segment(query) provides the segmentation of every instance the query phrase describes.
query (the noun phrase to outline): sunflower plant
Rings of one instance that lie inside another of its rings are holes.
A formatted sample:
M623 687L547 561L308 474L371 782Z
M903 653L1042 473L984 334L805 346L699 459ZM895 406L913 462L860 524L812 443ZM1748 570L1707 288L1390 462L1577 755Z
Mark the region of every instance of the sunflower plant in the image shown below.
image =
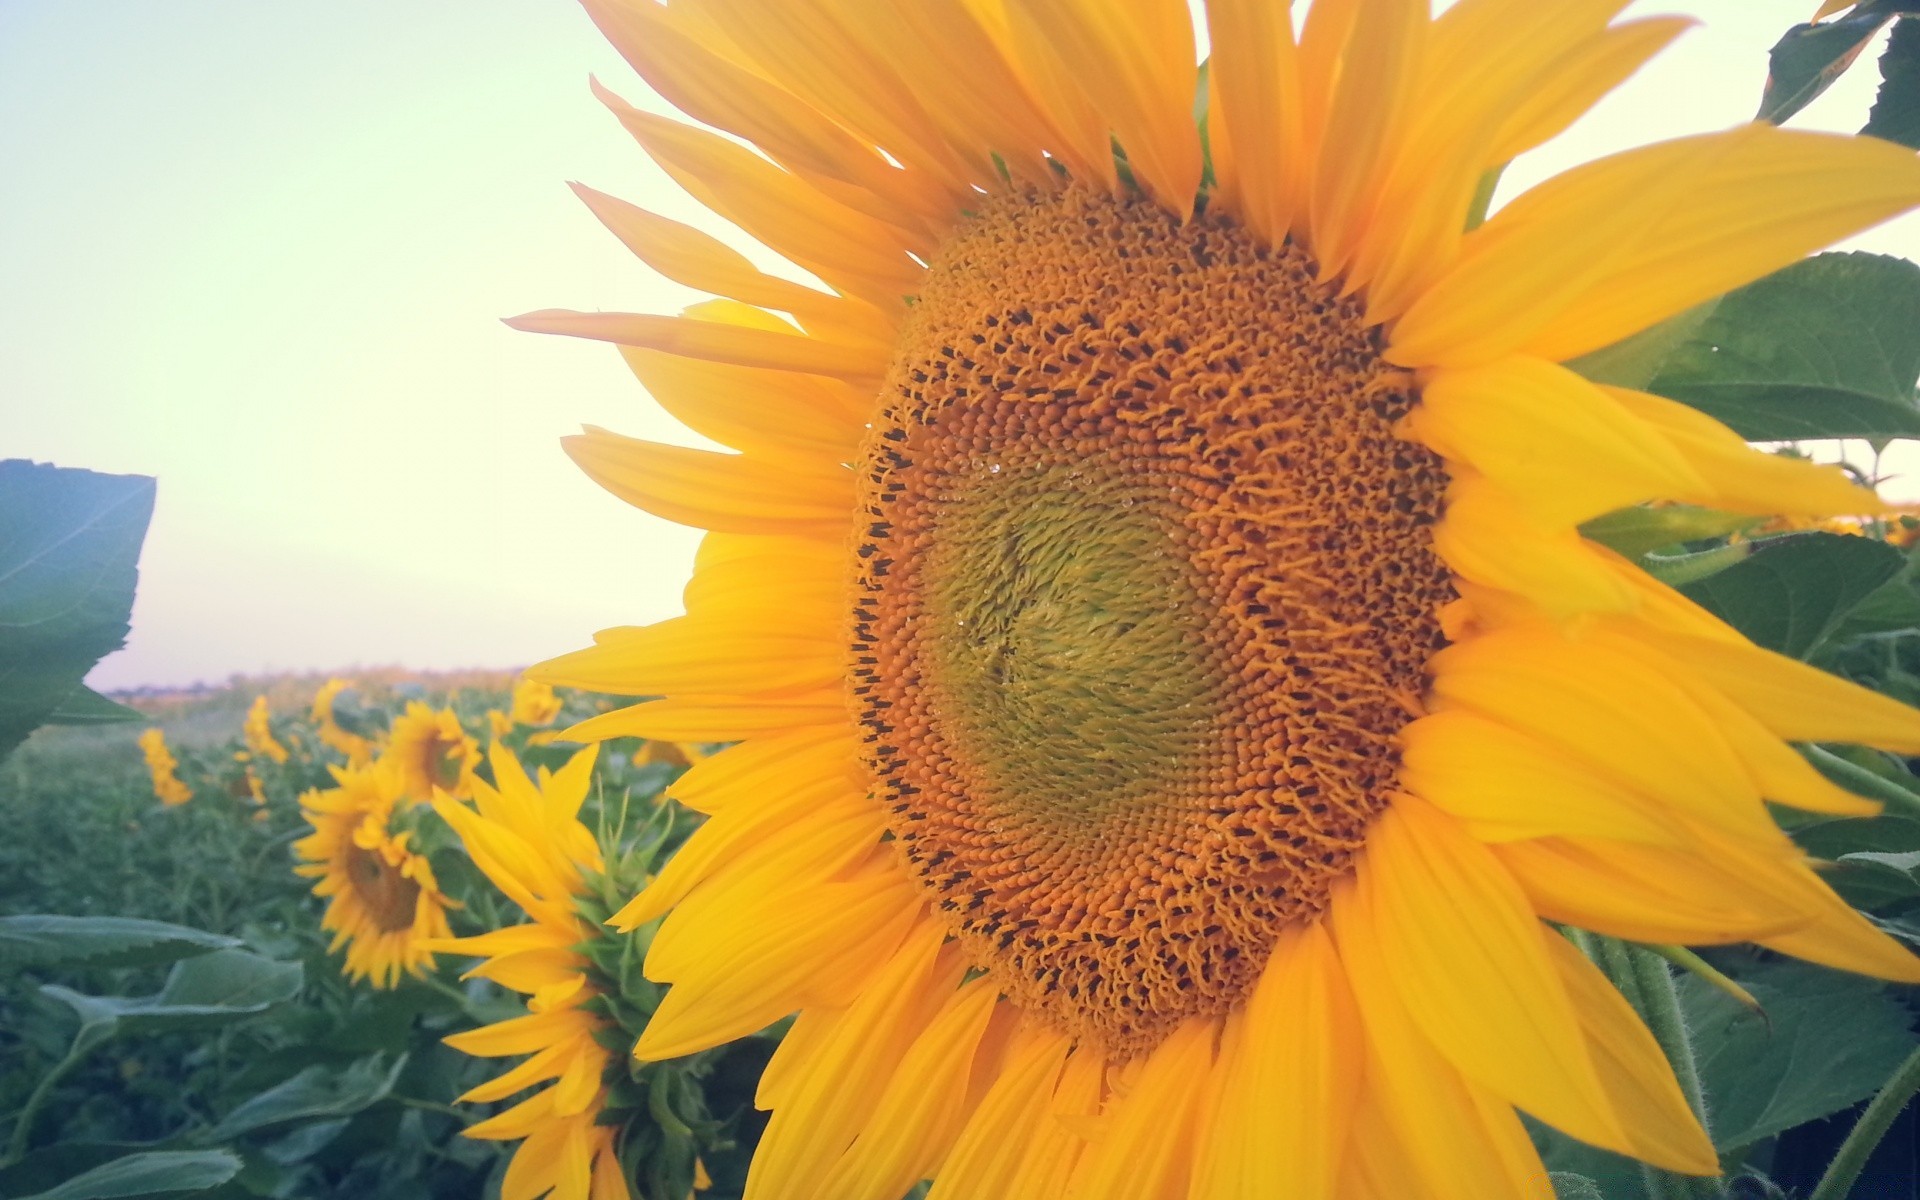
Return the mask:
M1861 646L1876 619L1906 636L1920 618L1875 478L1753 443L1916 435L1915 267L1875 256L1807 256L1920 205L1920 158L1896 141L1749 124L1591 161L1490 208L1504 164L1552 139L1689 27L1684 18L1619 19L1623 0L1462 0L1435 17L1424 0L1209 1L1199 18L1181 0L944 0L881 6L818 0L583 0L593 21L681 122L594 90L645 153L689 194L822 285L764 272L714 237L586 187L574 189L624 246L666 277L714 296L679 315L539 310L509 324L613 344L651 397L721 453L587 430L565 449L607 491L657 516L706 530L681 618L603 633L530 677L645 700L580 724L571 736L732 743L682 776L672 794L708 818L613 921L651 933L645 974L668 987L633 1050L655 1064L709 1051L797 1014L756 1096L771 1114L743 1189L748 1200L1051 1197L1094 1200L1727 1194L1729 1177L1778 1169L1777 1125L1734 1118L1696 1022L1720 1000L1822 1025L1796 998L1826 977L1920 983L1904 926L1835 892L1868 873L1909 907L1920 717L1899 686L1905 647ZM1837 1200L1920 1077L1907 1029L1869 982L1827 1010L1888 1062L1834 1085L1851 1102L1886 1084L1813 1193ZM1836 20L1887 22L1896 6L1863 5ZM1890 58L1883 104L1914 77Z

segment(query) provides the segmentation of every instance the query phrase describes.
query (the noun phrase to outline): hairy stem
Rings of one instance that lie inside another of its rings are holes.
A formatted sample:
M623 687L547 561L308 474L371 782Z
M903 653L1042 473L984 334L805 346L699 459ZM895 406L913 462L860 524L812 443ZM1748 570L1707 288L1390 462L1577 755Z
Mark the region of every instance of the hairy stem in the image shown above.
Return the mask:
M1808 1200L1845 1200L1874 1150L1907 1103L1920 1089L1920 1050L1916 1050L1901 1065L1890 1080L1868 1105L1847 1137Z

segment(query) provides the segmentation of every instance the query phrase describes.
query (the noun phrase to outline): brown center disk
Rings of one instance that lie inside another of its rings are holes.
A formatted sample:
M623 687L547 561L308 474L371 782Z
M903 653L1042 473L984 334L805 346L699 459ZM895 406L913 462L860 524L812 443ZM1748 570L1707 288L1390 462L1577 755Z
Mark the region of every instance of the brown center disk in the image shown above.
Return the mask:
M346 850L346 865L351 883L377 928L384 932L396 932L410 929L414 922L420 886L403 875L400 870L388 864L379 853L353 845Z
M1249 991L1284 925L1316 916L1395 784L1395 734L1411 718L1453 589L1429 542L1445 481L1440 459L1390 432L1414 400L1408 379L1383 365L1356 303L1313 281L1311 261L1295 247L1269 248L1224 217L1205 215L1185 225L1151 204L1071 190L990 198L936 255L912 311L860 464L864 520L853 668L869 766L908 865L973 961L1019 1004L1116 1053L1145 1050L1187 1016L1225 1012Z

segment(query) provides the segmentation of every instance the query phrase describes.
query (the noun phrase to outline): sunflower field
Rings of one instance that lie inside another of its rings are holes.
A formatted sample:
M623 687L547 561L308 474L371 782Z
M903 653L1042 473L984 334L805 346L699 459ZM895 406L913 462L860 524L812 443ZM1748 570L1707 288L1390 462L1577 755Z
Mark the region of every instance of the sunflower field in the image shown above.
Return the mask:
M1507 164L1557 137L1692 24L1609 0L870 0L581 0L587 16L677 120L593 83L613 119L676 184L793 269L770 274L716 236L579 184L589 213L659 275L710 296L678 315L537 309L507 324L602 344L705 450L588 427L563 450L614 498L704 533L680 614L513 672L288 676L175 695L106 696L83 681L125 639L155 481L9 459L0 484L0 1198L416 1196L526 1200L1920 1200L1920 510L1898 468L1920 436L1920 264L1837 244L1920 207L1920 4L1829 0L1775 46L1755 121L1602 157L1507 197ZM1806 131L1793 119L1881 38L1878 97L1857 135Z

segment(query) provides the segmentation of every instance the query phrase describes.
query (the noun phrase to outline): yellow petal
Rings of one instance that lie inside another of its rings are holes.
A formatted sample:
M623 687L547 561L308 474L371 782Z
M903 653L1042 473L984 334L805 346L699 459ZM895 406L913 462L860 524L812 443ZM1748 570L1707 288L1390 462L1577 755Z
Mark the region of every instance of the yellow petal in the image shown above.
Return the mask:
M1075 65L1098 64L1096 69L1077 71L1078 83L1094 106L1106 117L1141 188L1184 220L1190 215L1203 168L1198 136L1191 112L1198 72L1191 17L1183 0L1135 0L1119 12L1100 0L1009 0L1017 21L1027 22L1057 55Z
M1287 8L1264 0L1210 0L1206 8L1210 39L1209 84L1212 96L1208 131L1212 144L1218 197L1264 240L1276 246L1287 237L1305 181L1303 110L1292 25Z
M1872 491L1857 484L1839 467L1757 449L1720 422L1695 409L1666 398L1610 386L1604 390L1629 411L1656 430L1676 451L1683 455L1706 486L1698 491L1672 493L1668 498L1739 513L1831 516L1882 513L1889 509Z
M712 0L706 7L716 22L769 78L902 164L922 170L957 190L968 183L991 184L993 178L975 178L930 120L911 89L902 81L902 68L868 51L859 39L842 28L842 18L833 7L818 0Z
M1033 1039L1023 1052L1016 1053L991 1085L937 1174L926 1200L1002 1200L1011 1193L1027 1148L1039 1134L1042 1123L1051 1120L1050 1108L1069 1046L1065 1034L1049 1033Z
M1447 565L1469 581L1522 595L1550 614L1562 618L1586 612L1628 611L1633 605L1633 593L1615 576L1601 550L1580 538L1569 525L1552 525L1528 513L1518 500L1489 480L1467 473L1456 473L1450 488L1445 513L1433 532L1434 547Z
M1471 365L1518 350L1559 361L1598 349L1920 203L1920 162L1910 150L1877 139L1801 132L1759 124L1629 150L1571 170L1522 195L1467 237L1459 262L1410 308L1394 329L1388 358L1408 366Z
M694 359L654 350L622 346L620 352L637 379L667 412L700 434L769 462L785 461L804 470L853 461L864 429L860 419L839 405L839 388L820 377L768 371Z
M1501 164L1557 136L1696 22L1688 18L1662 17L1622 23L1597 34L1566 52L1510 110L1489 161Z
M1667 1058L1634 1009L1599 970L1564 938L1551 936L1546 940L1558 973L1576 1009L1594 1061L1629 1141L1631 1155L1668 1170L1700 1175L1718 1174L1719 1160L1710 1141L1682 1093Z
M1192 1170L1198 1120L1211 1079L1220 1024L1217 1018L1193 1018L1180 1025L1149 1053L1130 1092L1109 1102L1110 1112L1102 1138L1094 1144L1076 1184L1077 1195L1109 1200L1171 1200L1185 1197Z
M1704 853L1585 838L1552 838L1499 844L1489 848L1519 881L1535 910L1548 919L1629 940L1665 944L1721 944L1755 939L1805 924L1810 918L1767 890L1767 881L1742 878Z
M1563 367L1538 359L1515 357L1475 368L1437 371L1423 389L1421 404L1406 418L1406 427L1421 441L1450 459L1464 461L1515 498L1543 523L1571 525L1651 499L1704 493L1707 485L1675 448L1600 389Z
M750 367L824 376L865 386L876 386L886 367L886 359L871 346L833 342L799 332L785 333L661 315L558 310L549 308L508 319L505 324L522 331L557 334L658 350L687 357Z
M798 877L820 877L846 868L877 843L885 827L885 811L862 792L852 790L842 779L829 779L811 786L790 786L769 796L763 803L731 807L696 830L641 893L609 921L624 933L666 912L709 877L737 863L747 866L773 855L803 866Z
M843 691L837 688L816 693L773 697L673 697L620 709L579 723L564 732L568 741L596 741L614 737L639 737L662 741L693 742L733 741L752 736L793 731L804 727L844 729L849 715Z
M997 988L985 977L975 979L955 992L893 1067L891 1077L874 1106L883 1119L870 1122L820 1185L820 1193L841 1200L897 1200L930 1173L945 1155L970 1114L967 1102L969 1079L998 1000Z
M591 1034L597 1026L597 1019L580 1008L566 1008L545 1012L534 1013L448 1036L444 1041L456 1050L478 1057L494 1057L531 1053L560 1042Z
M562 439L563 449L593 480L620 498L667 520L703 528L744 533L792 533L822 537L846 530L854 509L852 472L836 468L803 474L761 462L748 456L723 454L631 439L589 426L584 434Z
M1296 1200L1334 1200L1365 1056L1355 1002L1326 928L1317 923L1291 927L1282 933L1240 1018L1240 1033L1230 1053L1223 1047L1213 1119L1199 1153L1193 1200L1225 1200L1284 1195Z
M516 1066L496 1077L467 1091L457 1098L457 1103L492 1103L525 1088L558 1076L566 1067L566 1061L575 1051L574 1042L566 1041L544 1047Z
M1400 732L1403 754L1401 781L1408 789L1458 819L1481 841L1504 841L1555 835L1590 835L1661 845L1676 844L1679 837L1645 798L1509 727L1466 710L1448 709L1417 719Z
M1107 119L1080 86L1080 71L1051 45L1027 9L1008 0L962 0L1042 109L1048 114L1060 138L1047 149L1067 167L1073 178L1088 185L1113 189L1119 187Z
M941 953L942 929L929 920L912 931L845 1011L834 1016L822 1033L776 1051L768 1075L785 1081L749 1170L744 1200L811 1200L826 1195L818 1185L877 1112L875 1108L901 1058L956 989L965 968L956 954Z
M657 93L696 121L740 136L792 171L811 174L817 186L834 179L849 185L834 198L905 229L932 215L939 212L951 219L951 196L923 172L900 169L803 100L704 43L691 29L683 28L685 12L645 0L583 0L589 14L611 42Z
M1538 1183L1545 1173L1510 1105L1487 1103L1483 1091L1446 1060L1412 1020L1390 976L1391 966L1373 932L1375 922L1370 891L1348 885L1337 888L1330 905L1335 942L1361 1012L1367 1048L1364 1089L1354 1115L1355 1147L1389 1146L1380 1157L1364 1150L1348 1158L1378 1170L1378 1185L1393 1186L1418 1181L1418 1187L1394 1187L1386 1195L1452 1200L1538 1200Z
M1465 706L1578 760L1586 768L1672 807L1737 833L1771 836L1776 832L1748 772L1715 723L1672 679L1613 648L1568 639L1546 628L1516 628L1482 636L1444 650L1434 658L1435 695L1446 703Z
M1324 274L1333 275L1345 269L1372 210L1412 102L1429 25L1426 0L1381 0L1360 4L1333 83L1311 188L1312 248Z
M799 730L785 735L751 738L700 761L667 787L670 796L696 810L714 815L732 806L756 804L774 794L777 788L804 787L817 780L836 780L851 783L859 769L857 738L846 728L825 727Z
M898 868L844 883L825 884L754 898L756 902L711 915L701 927L705 944L674 972L673 983L635 1047L635 1055L651 1061L683 1056L758 1031L817 996L854 985L898 945L917 911L917 894ZM657 939L648 959L648 976L660 978L653 964L663 944ZM683 908L672 920L687 916Z
M848 657L844 641L813 630L769 628L679 616L649 626L602 632L601 644L540 663L528 671L529 676L551 684L620 695L699 694L780 694L819 689L841 678Z
M1627 1153L1628 1145L1582 1037L1578 1019L1548 957L1547 937L1521 889L1490 852L1445 815L1412 797L1402 797L1371 826L1358 879L1373 919L1364 931L1374 939L1404 1006L1420 1029L1456 1067L1514 1105L1586 1142Z

